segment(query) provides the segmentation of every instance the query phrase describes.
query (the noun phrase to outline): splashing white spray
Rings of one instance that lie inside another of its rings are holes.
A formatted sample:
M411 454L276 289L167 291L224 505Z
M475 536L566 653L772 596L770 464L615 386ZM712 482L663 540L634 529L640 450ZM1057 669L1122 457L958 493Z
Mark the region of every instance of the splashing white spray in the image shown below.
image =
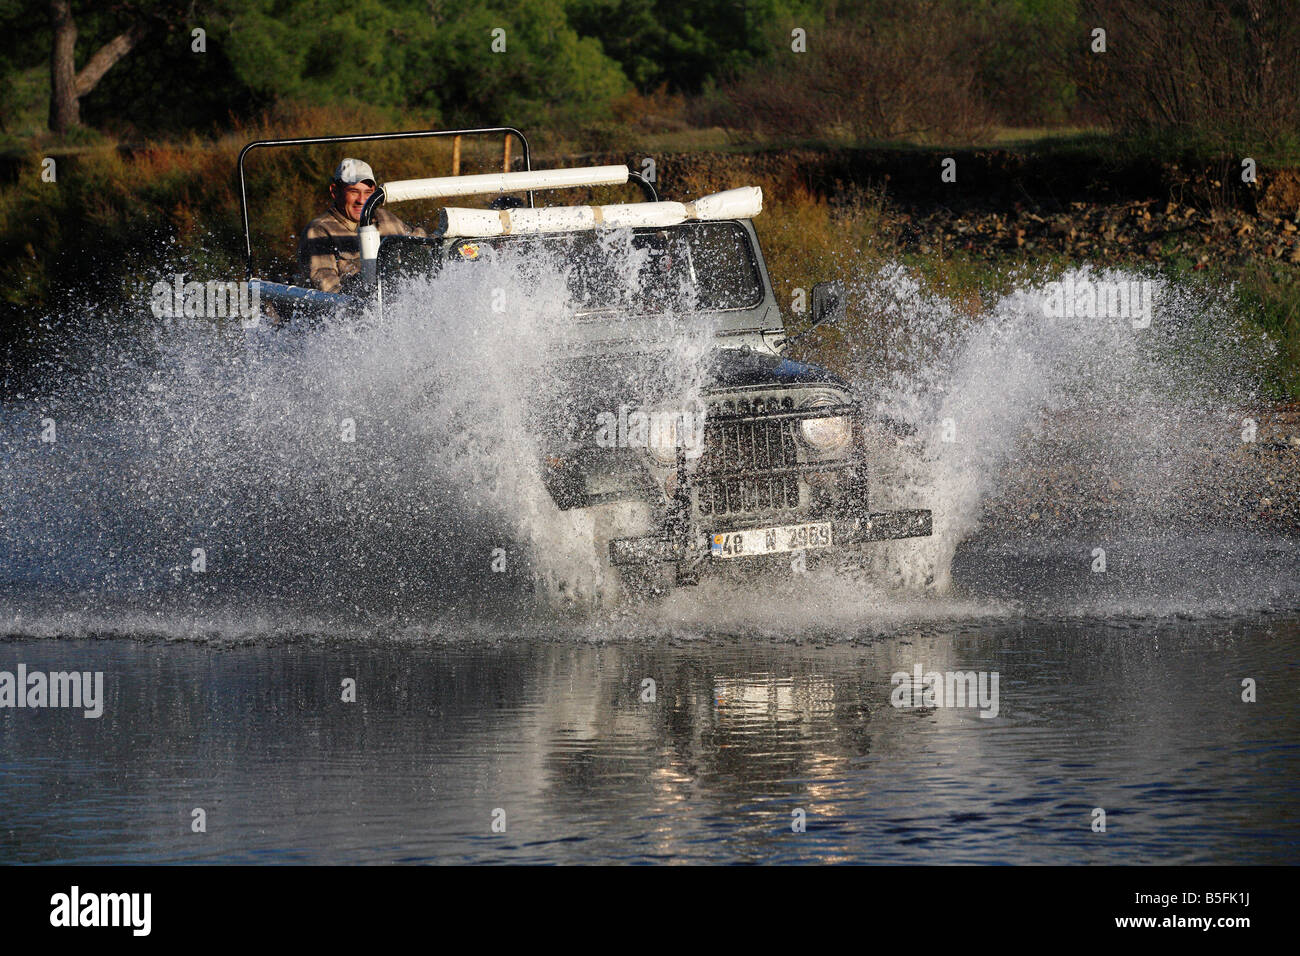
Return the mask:
M593 604L619 590L600 556L605 537L638 530L649 518L635 504L561 513L542 484L536 414L593 401L574 392L594 385L555 375L553 348L579 330L562 271L503 261L490 271L461 263L400 290L383 314L299 334L166 328L139 346L102 340L82 384L8 402L3 407L3 601L30 620L43 607L119 608L134 622L151 608L180 609L227 632L241 609L268 627L341 628L352 611L431 624L465 603L480 610L512 600L492 562L503 551L509 569L535 576L549 596ZM1029 283L970 318L928 294L899 266L866 277L855 290L918 361L886 383L862 381L862 396L882 415L916 428L897 463L883 461L874 507L930 507L936 519L933 539L876 545L865 555L871 580L820 570L794 583L714 583L638 612L645 626L692 627L694 622L760 631L777 616L824 607L829 594L839 609L821 621L846 629L892 614L976 616L1003 605L934 597L949 590L957 550L981 530L989 505L1013 500L1044 473L1071 472L1083 488L1100 477L1123 484L1126 507L1113 516L1126 525L1169 523L1205 476L1197 450L1220 434L1252 392L1260 347L1234 332L1232 320L1185 292L1164 288L1150 329L1107 319L1047 319L1044 286ZM664 315L653 372L660 388L687 403L701 394L709 332ZM1126 280L1131 276L1078 270L1071 281ZM40 442L41 421L58 421L59 441ZM195 549L204 550L207 571L192 572Z

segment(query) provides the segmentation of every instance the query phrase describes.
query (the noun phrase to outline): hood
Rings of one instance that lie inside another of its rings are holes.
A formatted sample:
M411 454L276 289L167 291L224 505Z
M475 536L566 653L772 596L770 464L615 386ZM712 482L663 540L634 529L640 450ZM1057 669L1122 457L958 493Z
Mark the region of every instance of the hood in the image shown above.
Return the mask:
M532 421L542 430L573 434L580 433L602 413L614 413L621 407L672 405L676 380L680 375L667 352L643 352L594 358L589 356L561 362L554 366L546 384L529 404ZM852 391L847 382L825 368L747 349L719 348L709 352L702 384L707 393L761 387L781 388L822 385Z
M711 387L720 390L769 385L781 386L800 385L828 385L850 390L848 383L832 372L819 366L747 349L719 349L714 355L710 369Z
M669 354L661 352L642 352L573 359L563 363L556 369L556 380L563 384L559 391L567 401L579 394L589 393L607 400L628 397L651 402L663 399L680 373ZM748 349L717 348L707 354L702 385L709 391L768 386L825 385L851 391L851 386L839 376L822 367Z

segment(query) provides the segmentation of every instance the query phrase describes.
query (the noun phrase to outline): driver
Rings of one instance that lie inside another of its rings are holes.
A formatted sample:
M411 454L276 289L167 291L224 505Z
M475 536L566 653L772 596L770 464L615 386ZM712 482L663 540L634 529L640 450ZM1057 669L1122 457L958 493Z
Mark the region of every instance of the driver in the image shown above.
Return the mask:
M336 293L342 291L346 280L360 272L360 253L358 237L358 221L365 203L375 190L376 182L372 169L365 161L346 157L338 165L329 186L330 206L323 214L310 222L303 231L298 247L297 256L303 279L319 290ZM402 235L425 236L423 228L410 228L397 217L382 206L376 210L372 220L382 236Z

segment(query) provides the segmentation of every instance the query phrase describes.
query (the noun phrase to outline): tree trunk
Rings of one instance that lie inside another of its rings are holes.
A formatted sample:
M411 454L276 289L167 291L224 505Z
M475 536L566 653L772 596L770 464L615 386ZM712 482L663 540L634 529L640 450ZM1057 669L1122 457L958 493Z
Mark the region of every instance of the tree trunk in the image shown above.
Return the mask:
M144 33L143 25L138 23L112 39L91 56L85 67L78 73L75 67L75 52L77 29L71 10L70 0L50 0L53 23L53 40L51 50L51 92L49 118L50 130L56 133L64 133L81 125L80 112L80 98L90 92L110 69L135 46Z
M53 39L51 53L51 93L49 113L49 126L51 131L61 134L81 125L78 94L76 90L75 49L77 31L68 0L51 0L51 9L53 17Z

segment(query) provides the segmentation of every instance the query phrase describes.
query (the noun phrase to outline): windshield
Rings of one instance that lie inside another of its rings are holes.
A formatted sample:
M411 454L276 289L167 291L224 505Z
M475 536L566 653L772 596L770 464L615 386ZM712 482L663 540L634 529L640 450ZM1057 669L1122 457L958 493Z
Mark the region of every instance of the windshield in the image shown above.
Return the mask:
M547 236L519 236L449 240L445 253L450 261L490 262L498 257L511 257L511 264L528 275L564 274L577 314L593 316L611 312L627 315L646 315L667 312L709 312L751 308L762 302L763 288L747 232L735 222L705 222L662 228L600 233L582 232Z

